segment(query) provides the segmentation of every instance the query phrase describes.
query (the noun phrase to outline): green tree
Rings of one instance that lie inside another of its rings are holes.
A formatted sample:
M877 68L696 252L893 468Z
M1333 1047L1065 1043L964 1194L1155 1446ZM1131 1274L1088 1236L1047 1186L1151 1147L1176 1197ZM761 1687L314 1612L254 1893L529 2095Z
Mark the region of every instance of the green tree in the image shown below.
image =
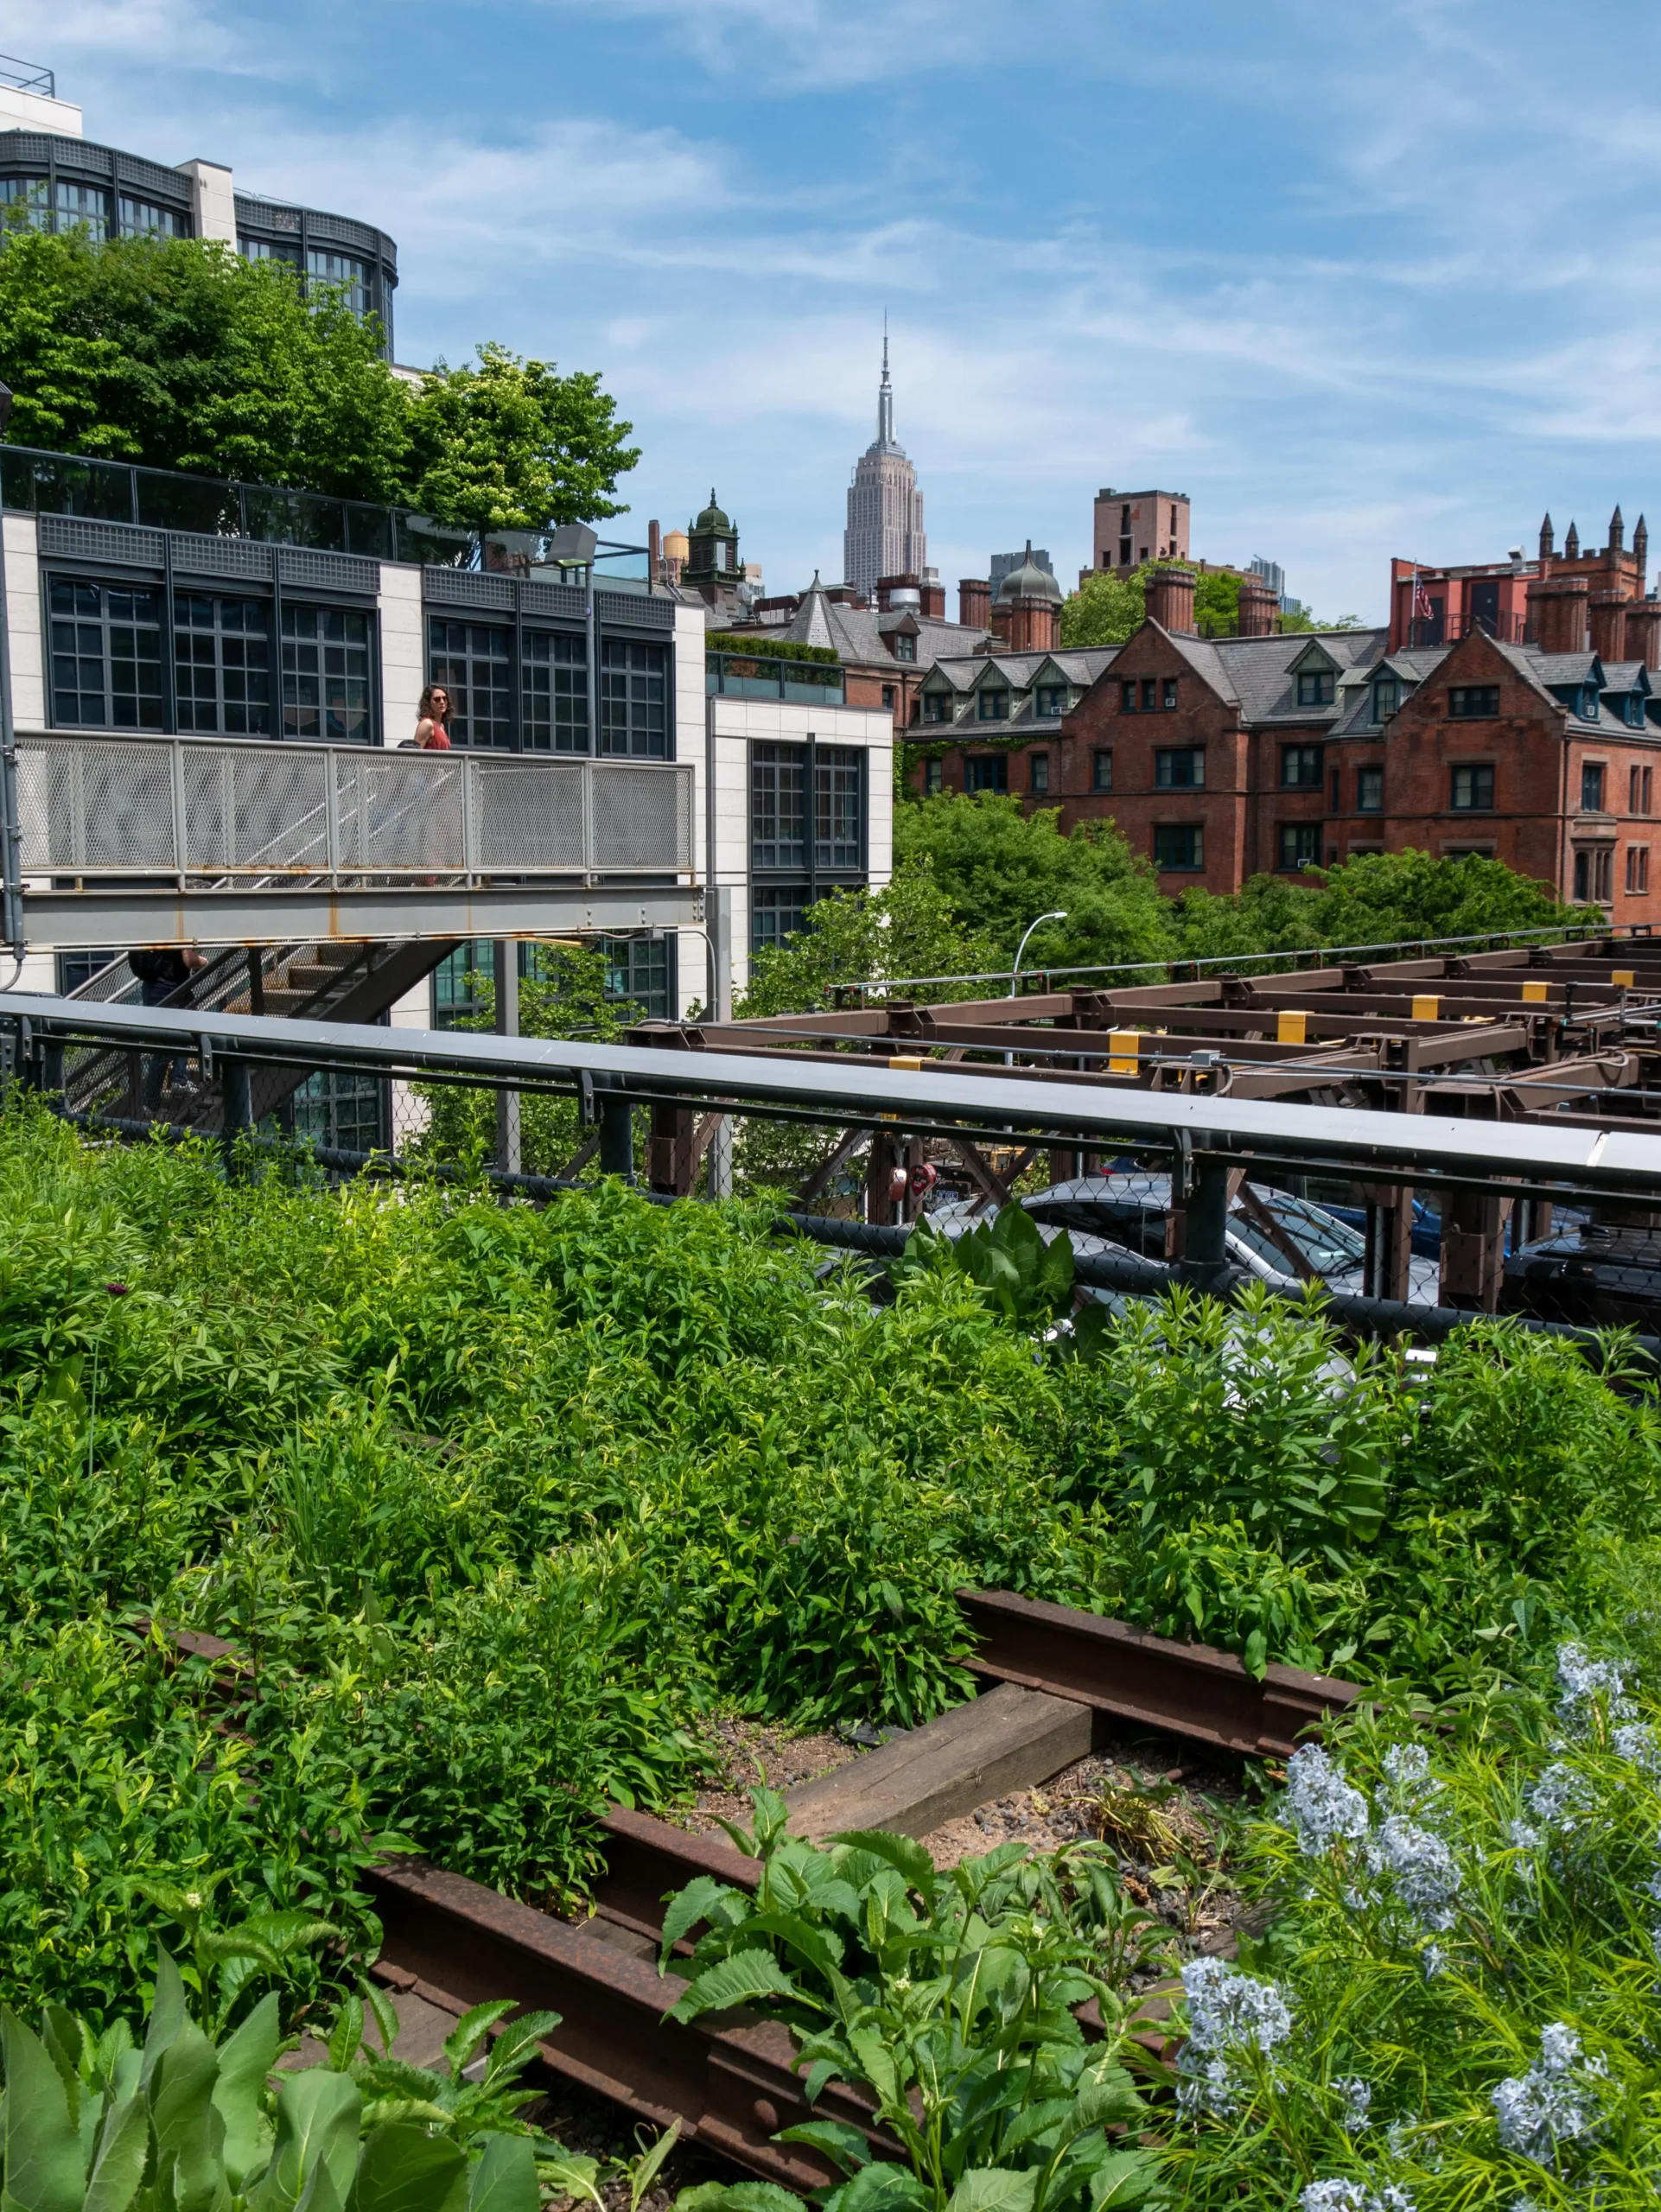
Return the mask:
M1026 813L1019 798L997 795L939 794L902 810L894 823L896 868L927 861L933 882L961 925L983 934L996 950L996 967L1009 968L1027 926L1045 912L1065 911L1067 919L1035 932L1028 950L1030 964L1056 966L1162 960L1175 949L1169 904L1161 899L1148 862L1134 855L1112 821L1082 822L1063 836L1058 809Z
M1149 561L1123 578L1112 571L1095 571L1062 605L1060 643L1072 648L1122 644L1129 640L1146 619L1146 582L1155 567L1193 567L1193 563ZM1205 638L1238 635L1240 575L1219 569L1195 570L1195 632ZM1322 621L1302 610L1278 616L1278 628L1284 632L1358 629L1365 626L1358 616L1346 615L1334 621Z
M990 934L963 921L926 853L914 850L903 859L896 848L896 871L889 885L868 891L835 893L810 907L803 931L792 934L781 947L760 952L752 961L749 986L735 1009L741 1018L820 1009L836 984L927 976L952 976L989 971L1000 964L997 942ZM964 996L966 992L944 988L926 996Z
M427 376L410 412L410 502L422 512L455 525L522 529L604 518L626 512L611 496L620 475L637 465L641 449L624 444L633 425L616 419L615 404L592 372L559 375L551 363L519 358L497 344L481 345L476 364L452 370L441 364Z

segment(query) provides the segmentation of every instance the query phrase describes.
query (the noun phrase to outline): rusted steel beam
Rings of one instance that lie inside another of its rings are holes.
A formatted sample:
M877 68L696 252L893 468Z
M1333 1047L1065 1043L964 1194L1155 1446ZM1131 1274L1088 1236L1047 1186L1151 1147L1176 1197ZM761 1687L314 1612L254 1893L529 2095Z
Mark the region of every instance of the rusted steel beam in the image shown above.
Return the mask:
M606 1872L593 1889L596 1913L614 1924L654 1939L661 1934L665 1898L703 1875L735 1887L754 1889L759 1879L760 1862L738 1851L723 1839L689 1833L628 1808L612 1807L604 1815Z
M1109 1713L1237 1754L1261 1758L1289 1756L1302 1732L1363 1695L1359 1685L1274 1665L1258 1682L1236 1657L1216 1649L1161 1638L1115 1621L1006 1592L962 1591L957 1594L980 1643L977 1656L966 1662L976 1672L1084 1702Z
M684 1980L558 1920L417 1859L399 1858L372 1867L368 1877L384 1929L383 1961L460 2005L509 1998L521 2009L551 2009L563 2017L538 2049L557 2071L664 2127L679 2117L684 2137L799 2193L822 2189L837 2179L827 2162L805 2145L774 2144L773 2134L811 2117L800 2078L792 2071L793 2038L784 2023L730 2012L685 2025L663 2017L687 1986ZM818 2115L848 2121L885 2152L898 2150L876 2127L871 2107L843 2084L830 2083L817 2102Z

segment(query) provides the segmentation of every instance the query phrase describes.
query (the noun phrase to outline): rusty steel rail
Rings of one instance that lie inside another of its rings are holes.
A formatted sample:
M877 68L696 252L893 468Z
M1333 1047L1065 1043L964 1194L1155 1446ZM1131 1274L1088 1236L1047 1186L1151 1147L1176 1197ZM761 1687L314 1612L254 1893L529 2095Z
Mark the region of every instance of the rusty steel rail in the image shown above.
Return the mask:
M684 2024L665 2018L687 1982L581 1929L417 1858L382 1861L368 1875L385 1932L379 1975L395 1987L412 1988L449 2012L500 1999L561 2014L560 2023L538 2045L545 2061L562 2075L664 2127L678 2119L685 2139L799 2193L826 2189L842 2177L809 2146L772 2142L776 2132L816 2116L847 2121L891 2157L900 2147L877 2126L872 2106L843 2083L830 2082L810 2110L802 2079L793 2071L794 2038L785 2023L732 2012ZM678 1878L690 1879L706 1840L685 1837L691 1852Z
M1108 1713L1238 1755L1285 1758L1303 1732L1365 1694L1359 1685L1271 1664L1260 1682L1234 1656L1212 1648L1162 1638L1120 1622L1006 1592L960 1590L957 1595L979 1640L977 1653L965 1663L978 1674L1083 1702Z

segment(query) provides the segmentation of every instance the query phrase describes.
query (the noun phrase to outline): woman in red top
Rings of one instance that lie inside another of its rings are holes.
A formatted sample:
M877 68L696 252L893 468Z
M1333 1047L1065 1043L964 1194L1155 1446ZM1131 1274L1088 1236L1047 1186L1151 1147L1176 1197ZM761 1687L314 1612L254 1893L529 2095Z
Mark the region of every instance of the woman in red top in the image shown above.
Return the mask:
M451 750L448 729L451 711L449 694L442 685L430 685L423 690L418 705L418 717L414 742L421 749Z

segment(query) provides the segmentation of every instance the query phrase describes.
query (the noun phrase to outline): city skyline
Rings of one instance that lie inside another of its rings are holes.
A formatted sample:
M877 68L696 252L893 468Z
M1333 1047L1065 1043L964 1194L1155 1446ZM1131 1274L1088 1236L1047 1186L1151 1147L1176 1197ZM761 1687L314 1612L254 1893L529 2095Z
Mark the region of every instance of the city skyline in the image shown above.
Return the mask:
M916 469L895 436L888 332L884 327L876 437L857 461L847 493L842 579L869 598L881 576L902 574L920 575L927 564L923 493L919 487Z

